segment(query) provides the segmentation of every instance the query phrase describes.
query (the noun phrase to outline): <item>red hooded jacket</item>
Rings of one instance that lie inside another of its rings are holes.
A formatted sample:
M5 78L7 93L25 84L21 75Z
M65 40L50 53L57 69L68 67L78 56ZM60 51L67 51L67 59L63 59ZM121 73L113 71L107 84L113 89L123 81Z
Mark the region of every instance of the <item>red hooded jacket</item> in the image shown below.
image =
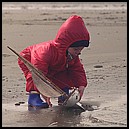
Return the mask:
M74 15L70 17L62 24L54 40L48 41L49 42L44 42L30 46L21 51L20 54L33 64L36 67L40 70L51 80L58 86L62 89L67 86L68 87L72 87L87 86L87 81L85 71L81 62L80 61L79 57L68 62L67 61L66 51L71 44L77 41L82 40L90 40L89 32L87 30L83 21L81 17L76 15ZM38 91L35 84L33 82L32 77L30 72L23 62L19 59L18 58L18 63L20 67L24 73L26 80L26 91L29 92L33 90Z

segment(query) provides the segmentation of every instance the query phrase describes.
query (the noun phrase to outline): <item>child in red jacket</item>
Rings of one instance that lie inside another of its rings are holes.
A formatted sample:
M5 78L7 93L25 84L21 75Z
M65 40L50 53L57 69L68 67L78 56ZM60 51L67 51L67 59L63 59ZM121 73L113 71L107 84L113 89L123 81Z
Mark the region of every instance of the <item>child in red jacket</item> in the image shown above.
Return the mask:
M69 17L62 25L59 30L55 38L55 39L30 46L29 46L19 53L29 61L37 68L54 83L60 88L68 94L69 94L69 90L71 87L75 87L79 89L78 90L80 94L80 101L83 94L84 90L87 85L86 73L85 72L83 65L80 60L79 56L84 47L88 47L90 38L89 33L81 17L76 15L72 15L74 16ZM31 73L29 70L25 65L20 59L18 59L18 63L20 67L24 73L26 80L26 91L29 92L28 104L32 106L41 107L45 108L51 106L50 98L48 98L43 95L42 95L44 99L43 101L40 97L40 93L33 81ZM65 100L63 97L59 97L58 99L59 103Z

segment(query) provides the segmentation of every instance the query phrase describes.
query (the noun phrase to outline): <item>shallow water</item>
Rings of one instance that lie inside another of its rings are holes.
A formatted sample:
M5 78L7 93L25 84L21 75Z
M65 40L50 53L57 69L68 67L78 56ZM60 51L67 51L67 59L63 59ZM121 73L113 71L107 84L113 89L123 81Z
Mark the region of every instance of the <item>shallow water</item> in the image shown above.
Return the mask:
M43 126L52 127L76 127L81 125L80 122L82 118L81 113L88 111L89 110L85 105L85 111L80 108L81 107L75 106L73 108L63 107L55 105L51 108L42 109L38 109L30 107L28 107L26 103L21 103L21 104L16 106L15 104L3 104L3 123L2 125L7 127L8 126L12 127L13 126L24 127L28 126L39 127L45 127ZM14 115L16 117L12 119L11 119Z
M48 10L46 11L51 10L104 10L102 9L107 10L123 10L127 9L127 3L125 2L2 2L2 10L36 10L34 9L39 10Z

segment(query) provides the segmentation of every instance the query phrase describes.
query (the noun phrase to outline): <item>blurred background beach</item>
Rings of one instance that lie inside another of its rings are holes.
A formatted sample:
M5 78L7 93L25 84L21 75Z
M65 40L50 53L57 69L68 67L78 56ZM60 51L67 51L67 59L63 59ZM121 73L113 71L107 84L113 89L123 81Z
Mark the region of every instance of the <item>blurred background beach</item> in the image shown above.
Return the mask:
M74 127L79 126L83 127L88 126L92 127L93 126L127 126L127 2L2 2L2 124L4 127L6 126L67 126ZM8 46L12 47L18 52L30 45L36 44L41 42L54 39L56 35L58 30L64 21L70 16L75 14L80 15L83 19L88 30L89 30L91 38L90 41L91 42L89 48L84 49L80 57L84 65L86 72L88 81L88 85L86 89L83 97L81 101L85 103L87 102L98 106L98 109L93 111L85 111L78 115L73 115L69 116L67 113L62 115L57 112L55 114L55 109L47 110L46 109L39 113L35 113L35 119L31 119L31 114L28 113L26 106L20 107L20 110L15 107L15 103L20 101L27 102L27 97L25 89L25 80L24 76L17 63L17 57L6 47ZM42 119L42 123L39 119L37 119L47 115L47 118ZM58 115L62 119L56 119ZM92 118L99 120L94 122ZM15 115L14 119L11 118Z

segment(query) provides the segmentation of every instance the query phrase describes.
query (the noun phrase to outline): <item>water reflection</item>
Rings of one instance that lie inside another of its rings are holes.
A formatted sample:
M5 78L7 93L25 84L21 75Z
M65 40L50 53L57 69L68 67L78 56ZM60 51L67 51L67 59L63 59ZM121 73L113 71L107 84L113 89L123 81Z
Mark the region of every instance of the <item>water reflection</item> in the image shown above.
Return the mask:
M57 115L53 118L53 122L48 126L52 126L53 128L53 126L62 127L77 127L75 126L79 125L81 118L80 114L85 111L79 108L66 108L60 107L60 108L56 114Z

